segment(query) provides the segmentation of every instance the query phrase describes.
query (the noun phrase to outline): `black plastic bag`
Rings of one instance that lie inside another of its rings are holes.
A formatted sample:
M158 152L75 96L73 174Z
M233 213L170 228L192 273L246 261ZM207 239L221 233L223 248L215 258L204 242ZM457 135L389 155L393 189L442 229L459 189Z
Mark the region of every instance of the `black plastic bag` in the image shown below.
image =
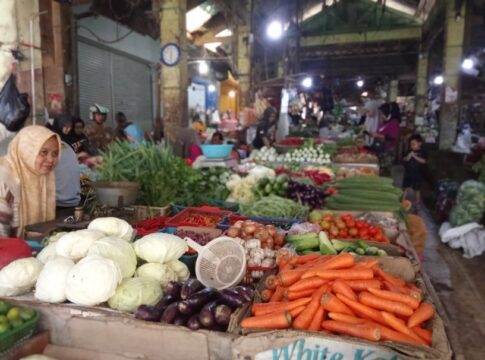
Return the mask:
M19 131L23 126L30 112L30 106L27 94L20 94L15 83L15 77L12 73L0 92L0 123L4 124L9 131Z

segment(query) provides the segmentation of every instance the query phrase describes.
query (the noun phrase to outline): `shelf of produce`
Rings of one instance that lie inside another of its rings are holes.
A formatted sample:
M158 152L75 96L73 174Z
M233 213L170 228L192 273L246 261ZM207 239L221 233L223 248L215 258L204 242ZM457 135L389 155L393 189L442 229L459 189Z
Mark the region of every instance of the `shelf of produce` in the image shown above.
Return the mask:
M232 213L231 211L227 211L212 207L199 207L201 208L188 207L173 217L168 220L166 224L167 227L189 226L208 227L216 227L222 220L224 216L231 215Z
M238 221L251 220L255 222L260 223L266 225L272 225L283 230L288 230L294 223L301 222L301 220L295 219L272 218L254 217L249 217L238 215L229 215L224 217L222 221L218 224L218 228L226 230L228 229Z

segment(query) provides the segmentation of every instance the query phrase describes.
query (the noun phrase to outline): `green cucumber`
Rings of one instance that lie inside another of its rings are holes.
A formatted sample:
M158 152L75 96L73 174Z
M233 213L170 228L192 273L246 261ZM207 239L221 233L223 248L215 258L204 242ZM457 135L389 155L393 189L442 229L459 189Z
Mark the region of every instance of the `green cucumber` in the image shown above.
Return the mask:
M365 254L371 256L377 256L378 254L379 249L375 247L369 247L365 250Z
M377 252L377 255L380 256L388 256L387 252L385 250L381 249L380 248Z

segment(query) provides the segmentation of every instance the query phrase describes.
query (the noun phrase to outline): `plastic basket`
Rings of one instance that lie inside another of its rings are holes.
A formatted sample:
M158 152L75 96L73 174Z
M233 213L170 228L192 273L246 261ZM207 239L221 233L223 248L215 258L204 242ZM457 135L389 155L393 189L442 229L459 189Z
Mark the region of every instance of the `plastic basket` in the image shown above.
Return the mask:
M221 210L217 208L209 207L188 207L173 217L168 220L165 225L168 227L189 226L200 227L217 227L217 224L221 222L224 216L232 215L232 211ZM203 216L212 220L212 223L199 224L190 220L190 218L195 215L198 216Z
M185 209L187 208L187 207L183 205L173 204L171 206L171 212L173 215L174 216L181 212Z
M0 356L12 348L18 343L22 341L27 339L33 335L35 331L40 318L40 314L36 311L33 318L27 321L18 327L8 331L0 335Z
M222 229L228 229L238 221L243 220L252 220L259 223L267 225L272 225L280 229L285 231L289 230L294 223L302 222L298 219L271 218L255 217L248 217L237 215L228 215L230 216L225 216L221 223L218 224L218 227Z
M161 216L150 219L141 221L133 225L133 228L136 230L137 236L144 236L158 231L164 228L166 222L169 218L165 216Z

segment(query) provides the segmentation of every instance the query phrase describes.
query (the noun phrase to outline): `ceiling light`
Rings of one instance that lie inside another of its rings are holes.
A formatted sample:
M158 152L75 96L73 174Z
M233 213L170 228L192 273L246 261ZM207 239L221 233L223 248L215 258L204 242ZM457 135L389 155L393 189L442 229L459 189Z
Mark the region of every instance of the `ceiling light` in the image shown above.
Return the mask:
M231 98L235 98L236 94L237 93L233 90L231 90L228 92L228 96Z
M466 58L462 63L462 69L466 70L470 70L474 68L475 65L473 59L471 58Z
M222 42L212 42L210 43L206 43L205 42L204 47L211 51L215 53L217 52L217 48L221 45L222 45Z
M283 33L283 26L281 22L279 21L272 21L267 27L266 31L269 38L275 40L280 39Z
M202 61L199 63L198 70L201 75L205 75L208 74L209 70L209 66L206 61Z
M190 34L198 29L209 20L212 16L210 12L208 12L212 9L205 9L201 6L197 6L197 7L191 10L186 13L186 29Z
M359 79L356 83L356 85L360 88L364 86L364 81L360 79L360 81Z
M208 89L209 93L212 93L216 91L216 86L213 84L209 84Z
M302 83L301 83L303 87L307 88L311 88L313 84L313 81L311 77L305 77L307 78L303 79Z
M363 97L367 97L368 96L368 92L367 91L363 91L365 92L362 92L361 96Z
M442 85L444 82L444 77L442 75L438 75L433 79L433 83L436 85Z
M215 35L216 38L218 38L230 37L234 34L233 33L230 29L226 28Z

